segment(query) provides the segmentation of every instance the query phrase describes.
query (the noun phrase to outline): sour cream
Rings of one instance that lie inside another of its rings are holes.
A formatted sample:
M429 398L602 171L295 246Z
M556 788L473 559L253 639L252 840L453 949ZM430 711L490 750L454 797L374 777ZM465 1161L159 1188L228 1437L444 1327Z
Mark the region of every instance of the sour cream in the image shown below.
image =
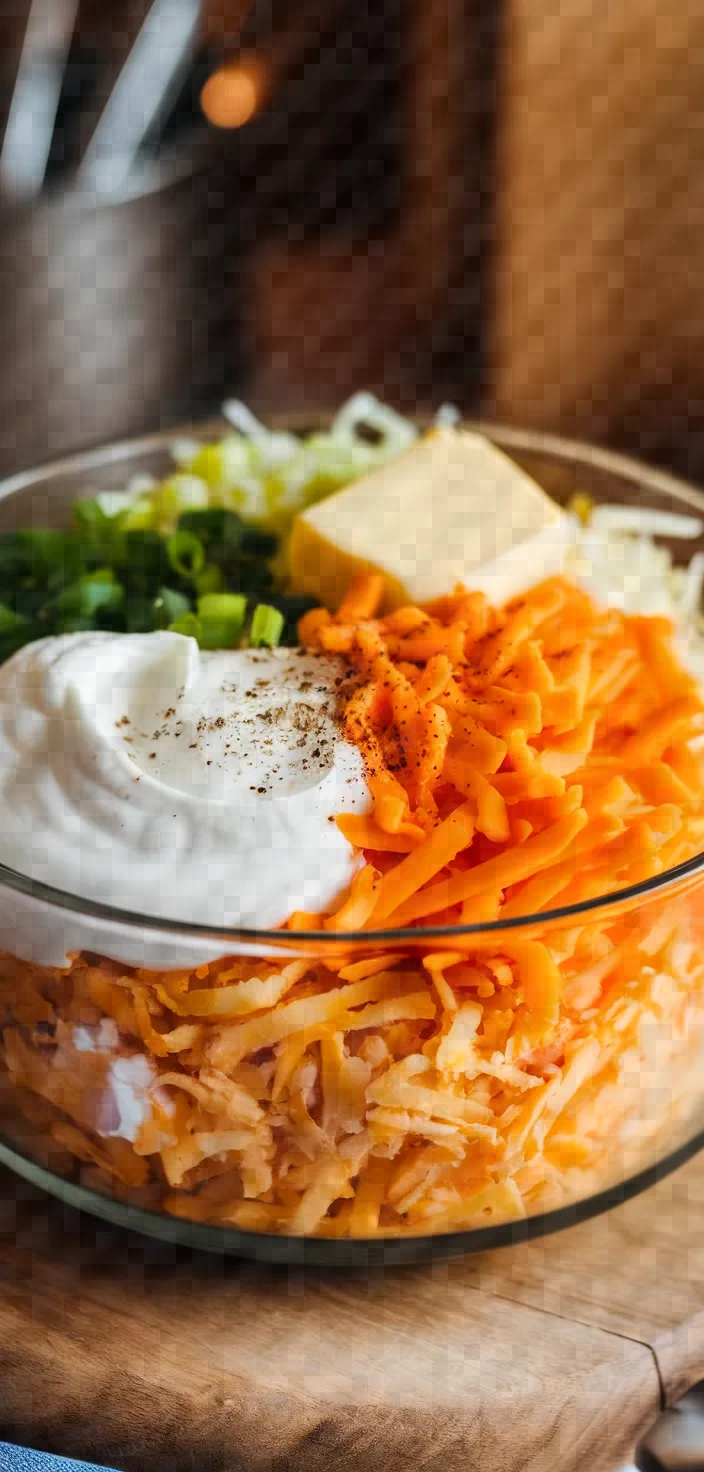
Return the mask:
M202 652L193 640L172 632L139 635L75 634L31 643L0 668L0 863L69 894L157 918L225 928L274 928L294 910L324 911L346 890L361 861L333 821L342 812L367 812L371 805L361 754L341 734L338 712L345 688L345 664L337 658L294 650ZM0 946L42 964L63 965L70 950L92 949L128 962L167 967L194 963L227 950L227 945L131 933L65 910L12 894L0 902Z

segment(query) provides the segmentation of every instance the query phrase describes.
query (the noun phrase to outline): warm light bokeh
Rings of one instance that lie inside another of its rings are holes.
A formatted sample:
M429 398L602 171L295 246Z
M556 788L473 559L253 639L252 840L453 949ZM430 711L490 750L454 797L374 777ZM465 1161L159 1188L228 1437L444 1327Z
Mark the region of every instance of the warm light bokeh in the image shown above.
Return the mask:
M247 123L261 107L266 91L266 75L262 64L252 61L240 61L220 68L209 77L201 92L200 99L203 112L210 123L219 128L232 129L240 127Z

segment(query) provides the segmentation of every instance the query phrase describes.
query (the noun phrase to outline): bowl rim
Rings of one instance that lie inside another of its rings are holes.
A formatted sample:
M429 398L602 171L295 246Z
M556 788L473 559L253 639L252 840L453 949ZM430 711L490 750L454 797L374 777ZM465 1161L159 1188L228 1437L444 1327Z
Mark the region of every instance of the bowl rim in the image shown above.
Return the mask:
M149 915L92 900L32 878L0 862L0 883L17 892L66 911L151 932L203 938L250 947L257 944L282 948L306 946L326 949L394 943L414 946L437 940L446 941L475 936L498 936L547 924L575 919L662 894L704 871L704 850L690 859L647 880L578 903L506 919L453 926L428 926L351 931L269 929L204 925ZM481 419L462 419L462 426L484 434L501 447L521 450L621 477L644 488L676 497L704 516L704 492L686 480L620 452L557 435L513 427ZM180 437L207 438L229 426L222 416L217 416L85 449L9 475L0 480L0 505L16 494L70 475L120 464L135 457L165 450ZM270 422L301 432L328 419L327 412L311 410L308 414L269 416Z

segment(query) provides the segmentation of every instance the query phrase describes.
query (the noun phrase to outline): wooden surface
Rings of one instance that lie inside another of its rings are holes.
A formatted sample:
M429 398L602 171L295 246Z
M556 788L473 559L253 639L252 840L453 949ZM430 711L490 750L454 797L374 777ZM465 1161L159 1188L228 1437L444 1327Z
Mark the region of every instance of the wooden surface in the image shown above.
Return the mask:
M369 1275L274 1271L160 1246L75 1215L4 1172L0 1177L0 1437L126 1469L176 1472L205 1468L210 1472L400 1472L577 1472L616 1469L659 1412L704 1373L704 1157L606 1217L534 1243L455 1262Z

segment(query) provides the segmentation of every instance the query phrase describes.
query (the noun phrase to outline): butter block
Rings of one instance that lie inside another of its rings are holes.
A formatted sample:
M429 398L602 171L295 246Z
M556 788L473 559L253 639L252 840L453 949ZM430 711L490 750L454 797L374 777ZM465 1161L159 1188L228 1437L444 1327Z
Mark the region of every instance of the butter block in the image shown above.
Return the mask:
M362 570L381 570L386 576L386 611L405 602L424 603L451 591L458 583L483 593L499 606L539 581L562 571L572 535L572 522L530 476L486 438L470 431L440 428L432 431L409 449L350 486L309 508L295 519L289 546L290 571L294 590L314 596L331 610L338 606L353 575Z

